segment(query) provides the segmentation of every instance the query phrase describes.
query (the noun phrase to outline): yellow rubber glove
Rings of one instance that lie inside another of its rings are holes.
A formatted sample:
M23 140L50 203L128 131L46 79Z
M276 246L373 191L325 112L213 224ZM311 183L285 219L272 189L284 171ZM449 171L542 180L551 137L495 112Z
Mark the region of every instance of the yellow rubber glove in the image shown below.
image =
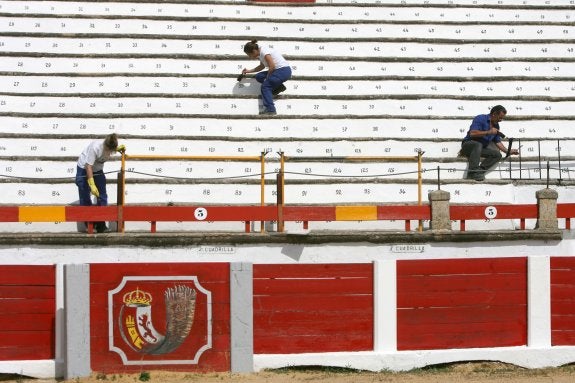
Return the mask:
M88 178L87 181L90 188L92 194L93 194L97 197L101 196L99 194L98 188L96 186L93 178Z
M123 153L127 150L126 149L125 145L119 145L117 148L117 152Z

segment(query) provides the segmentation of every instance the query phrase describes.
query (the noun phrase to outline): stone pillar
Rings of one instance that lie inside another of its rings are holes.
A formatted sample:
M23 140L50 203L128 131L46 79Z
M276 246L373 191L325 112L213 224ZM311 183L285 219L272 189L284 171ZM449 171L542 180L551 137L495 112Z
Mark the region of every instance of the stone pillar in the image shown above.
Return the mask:
M253 264L249 263L235 262L230 262L230 294L231 348L231 372L236 373L249 373L254 371L253 344Z
M64 276L65 280L65 311L66 333L65 364L64 378L67 380L88 376L92 373L90 363L91 359L90 348L90 266L87 264L71 264L65 266Z
M428 196L430 202L431 214L431 224L430 226L432 230L451 230L451 223L449 210L450 206L449 202L450 200L450 193L445 191L440 190L436 190L429 193Z
M528 288L527 321L528 331L527 346L533 348L551 348L551 280L550 256L528 256Z
M374 352L397 352L397 260L393 259L386 259L384 260L377 260L373 262L374 271Z
M536 195L538 206L538 219L535 228L539 230L558 230L557 207L558 192L555 190L547 188L536 191Z

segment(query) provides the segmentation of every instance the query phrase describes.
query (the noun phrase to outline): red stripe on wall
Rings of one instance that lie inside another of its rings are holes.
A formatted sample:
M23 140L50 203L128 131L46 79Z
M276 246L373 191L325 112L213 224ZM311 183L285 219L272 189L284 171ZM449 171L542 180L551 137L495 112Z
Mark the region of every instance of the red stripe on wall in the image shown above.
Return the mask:
M431 213L430 205L388 205L384 206L377 206L377 218L381 220L389 219L390 220L411 220L430 219Z
M397 261L398 313L398 350L404 350L515 346L527 344L527 263L526 258L500 258L496 259L462 259Z
M331 278L358 277L365 278L367 270L373 269L371 264L353 264L346 263L342 264L280 264L268 265L264 264L254 265L253 275L254 279L291 278L319 278L321 275L324 278Z
M313 3L316 1L314 0L250 0L248 1L257 2L268 2L273 3L277 2L286 3Z
M167 206L161 207L139 206L125 206L123 212L125 221L200 221L195 216L195 212L200 207L180 206ZM277 206L203 206L207 214L206 221L241 221L264 220L277 220Z
M0 222L18 222L19 220L19 207L17 206L9 206L7 207L0 207Z
M335 206L283 206L283 216L284 220L289 221L335 221L336 219Z
M49 314L54 315L55 307L55 303L54 299L46 299L26 298L26 303L24 306L22 303L22 299L8 299L0 298L0 312L6 313L17 314L35 313L36 314Z
M0 360L32 360L53 359L55 355L55 267L51 265L47 266L40 266L2 265L0 271Z
M557 214L558 218L574 218L575 216L575 203L560 203L558 204L557 205Z
M297 265L254 265L254 353L290 353L373 350L373 264L299 264Z
M478 274L490 274L507 273L511 270L515 269L526 263L525 258L511 258L489 258L467 259L453 259L443 260L439 259L431 260L405 261L399 261L398 267L401 267L402 275L439 275L446 274L450 275L455 274L469 275Z
M0 266L0 283L3 285L32 285L37 286L42 285L55 286L55 274L53 266L41 266L19 265L12 265L8 266Z
M82 221L86 220L95 221L116 221L118 218L118 206L66 206L65 209L66 221Z
M0 331L0 339L3 339L0 343L0 360L7 360L11 361L22 360L42 360L55 358L55 354L54 329L47 331L40 331L36 330L28 331Z
M553 346L562 346L575 345L575 259L571 257L553 257L550 259L551 285L551 341Z
M21 299L19 300L28 299L46 299L54 301L55 297L55 290L54 285L50 286L41 286L19 285L0 285L0 298L5 299Z
M300 310L308 310L312 311L317 309L317 300L321 299L323 310L337 311L343 307L347 310L362 310L369 309L372 304L373 297L369 294L361 295L339 295L327 296L323 294L309 294L308 299L304 299L297 303ZM278 310L287 311L293 308L293 302L290 300L277 299L276 295L259 295L254 300L254 310L259 310L264 311L269 307L273 307L274 310Z
M54 308L52 308L52 313L12 313L1 311L0 314L0 329L5 332L12 331L26 331L30 330L35 331L52 331L54 324Z
M453 220L460 220L485 219L485 209L489 206L494 206L497 210L497 219L531 218L537 218L538 209L536 204L516 204L512 205L450 205L450 218Z

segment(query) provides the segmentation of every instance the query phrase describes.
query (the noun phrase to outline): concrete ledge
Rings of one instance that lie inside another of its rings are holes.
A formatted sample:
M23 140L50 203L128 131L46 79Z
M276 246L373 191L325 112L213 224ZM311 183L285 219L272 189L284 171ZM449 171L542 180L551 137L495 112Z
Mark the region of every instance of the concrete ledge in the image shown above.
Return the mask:
M52 379L58 375L59 377L55 360L51 359L52 360L35 360L5 361L0 361L0 374L16 374L41 379ZM22 380L13 380L16 381L24 381Z
M275 233L262 234L258 233L236 233L226 232L208 233L202 232L136 233L128 233L124 234L112 233L89 235L78 233L46 233L32 235L28 233L4 233L0 238L0 246L26 245L69 246L116 246L121 245L143 247L175 247L195 245L218 244L240 245L246 244L318 244L359 242L380 244L450 242L507 241L523 241L528 240L559 241L563 240L563 232L559 230L548 230L472 231L458 232L429 230L422 232L366 231L359 232L341 231L311 231L305 234Z
M403 351L398 352L380 353L367 351L363 352L319 353L293 354L259 354L254 356L254 370L272 369L297 366L323 366L351 368L360 370L377 371L387 370L392 371L406 371L431 365L467 361L499 361L527 368L536 368L557 367L575 361L575 347L566 346L549 348L539 348L533 349L523 346L513 347L462 349Z

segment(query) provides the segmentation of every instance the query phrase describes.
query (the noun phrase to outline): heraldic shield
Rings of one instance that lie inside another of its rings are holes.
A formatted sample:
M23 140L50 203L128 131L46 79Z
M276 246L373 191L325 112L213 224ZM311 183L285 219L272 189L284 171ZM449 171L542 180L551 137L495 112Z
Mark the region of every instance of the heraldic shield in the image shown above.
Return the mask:
M211 293L200 285L196 276L125 276L118 287L108 292L110 344L110 351L118 353L125 365L197 364L202 353L211 348L212 341L211 332Z

